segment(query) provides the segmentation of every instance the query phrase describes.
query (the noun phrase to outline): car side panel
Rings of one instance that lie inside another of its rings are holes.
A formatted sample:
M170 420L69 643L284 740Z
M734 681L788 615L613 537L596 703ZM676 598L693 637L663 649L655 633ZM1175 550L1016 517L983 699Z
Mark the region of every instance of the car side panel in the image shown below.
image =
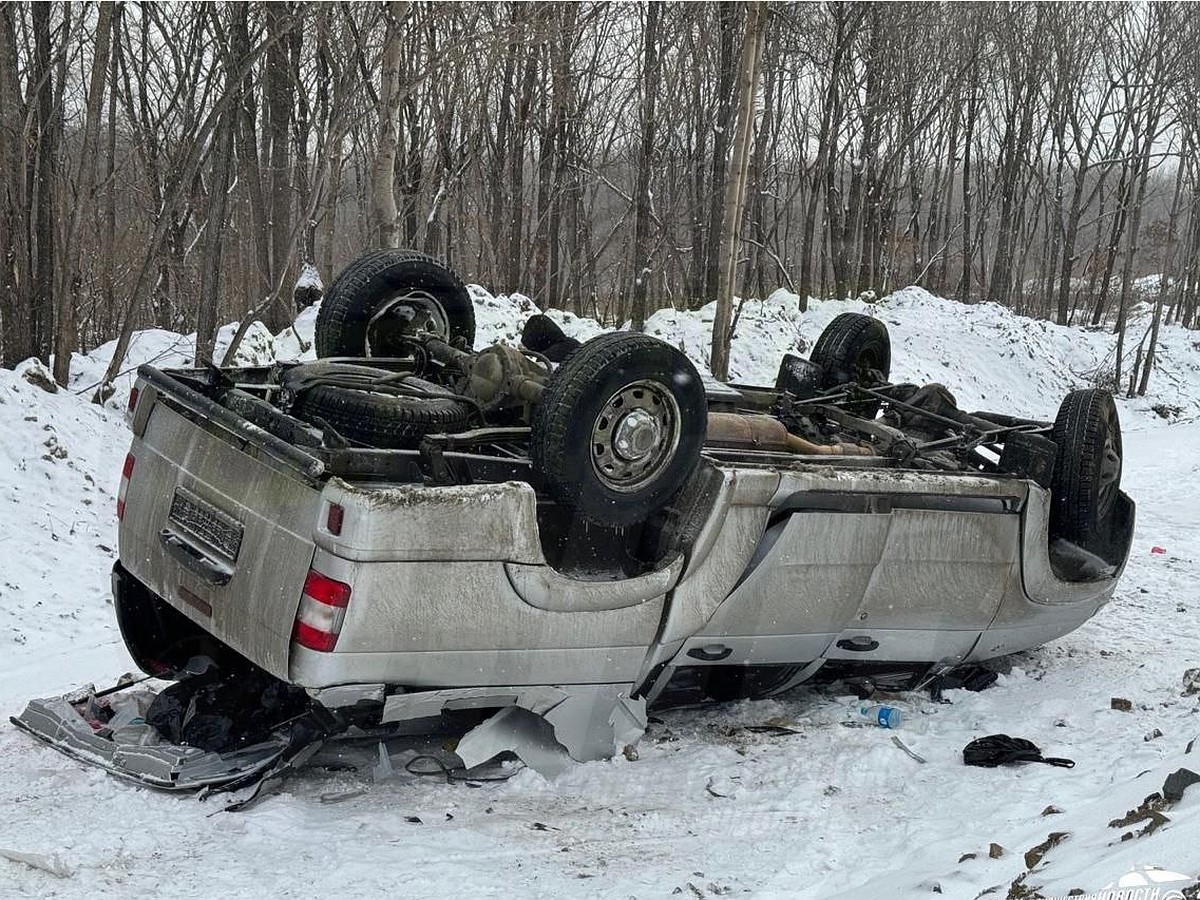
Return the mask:
M335 651L321 654L294 647L289 676L293 682L310 687L374 681L407 686L439 686L542 683L559 684L631 681L638 671L661 620L665 593L616 609L541 609L526 601L514 587L502 560L423 562L361 562L342 559L319 549L313 565L329 576L354 587Z

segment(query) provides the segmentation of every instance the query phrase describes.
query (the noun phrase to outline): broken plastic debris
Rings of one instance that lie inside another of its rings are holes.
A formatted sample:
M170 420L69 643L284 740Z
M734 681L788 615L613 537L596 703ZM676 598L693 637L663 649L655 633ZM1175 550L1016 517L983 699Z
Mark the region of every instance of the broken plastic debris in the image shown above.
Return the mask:
M368 793L368 787L357 787L348 790L322 793L319 797L319 801L324 804L338 803L358 797Z
M1165 555L1167 551L1164 547L1158 546L1152 546L1150 553L1153 555Z
M376 784L391 779L395 777L395 771L385 745L381 740L378 745L378 760L372 771L373 779Z
M514 706L505 708L470 731L459 742L456 752L467 769L471 769L506 751L514 753L530 768L547 778L555 777L570 767L571 761L563 747L555 740L551 731L540 718L526 710Z
M927 760L908 747L899 736L892 736L892 743L904 752L904 753L917 762L924 764Z

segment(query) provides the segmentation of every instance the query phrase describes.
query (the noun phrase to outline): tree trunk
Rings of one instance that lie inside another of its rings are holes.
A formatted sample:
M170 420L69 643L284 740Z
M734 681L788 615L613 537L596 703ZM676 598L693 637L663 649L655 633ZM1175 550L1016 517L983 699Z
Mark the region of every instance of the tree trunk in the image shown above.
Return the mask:
M254 262L245 286L247 292L241 304L244 310L256 308L270 295L273 288L270 269L271 246L266 225L268 219L267 202L264 196L262 170L259 160L257 134L257 108L254 97L254 82L248 70L240 84L227 87L237 97L238 123L236 134L236 150L241 176L246 180L246 191L249 198ZM249 56L251 50L247 4L231 4L228 8L232 18L230 29L229 67L240 66Z
M371 174L372 241L379 247L397 247L399 243L399 226L395 192L395 171L398 141L398 122L400 102L400 59L403 35L402 24L407 12L408 3L401 0L389 0L385 8L385 33L383 55L380 74L380 90L379 129Z
M767 10L764 0L752 0L747 6L747 21L741 56L738 90L737 119L734 150L726 186L720 265L721 278L716 298L716 310L714 319L710 368L716 379L725 380L729 375L729 357L731 340L732 302L736 281L740 231L756 116L755 97L760 69Z
M100 215L98 219L100 234L101 274L101 302L106 313L111 316L116 310L116 262L115 258L116 224L116 192L115 175L117 151L117 90L120 56L120 39L113 39L111 43L108 102L104 173L102 181L104 188ZM124 8L115 3L112 24L114 36L119 33ZM93 335L97 343L111 332L107 327Z
M968 88L973 91L967 105L962 173L962 252L961 275L957 293L959 302L966 303L970 301L973 251L972 218L974 207L974 187L972 183L972 153L978 110L978 99L974 92L979 88L973 80Z
M507 42L497 103L495 140L491 145L491 166L486 179L487 201L487 231L493 271L499 273L505 271L501 261L505 255L503 244L505 232L504 218L508 211L504 191L507 172L507 163L514 108L516 101L516 67L519 44L515 38ZM512 27L515 31L523 7L522 3L512 3Z
M85 113L84 131L77 189L79 198L69 211L65 251L68 256L68 264L62 268L63 276L58 286L58 327L56 331L54 377L60 385L68 385L71 355L78 345L76 316L84 275L81 264L81 241L85 210L91 209L96 193L96 166L106 78L109 62L114 4L101 4L98 8L94 48Z
M10 367L36 354L29 314L30 264L29 233L30 228L24 130L26 111L19 84L19 65L14 16L19 8L14 4L0 4L0 317L3 364Z
M701 59L701 46L690 18L686 23L685 38L690 64L690 127L688 152L690 157L689 173L690 203L691 263L688 281L688 308L697 308L702 305L707 276L708 247L714 236L707 231L708 171L707 145L708 129L703 117L703 69ZM704 7L697 3L686 8L693 16L704 12Z
M213 162L210 200L205 231L200 275L201 279L195 324L196 330L196 344L194 362L197 366L213 362L213 352L216 333L222 253L225 239L229 187L233 169L235 116L221 116L214 139Z
M269 233L269 284L272 300L263 319L272 332L279 332L294 319L291 291L282 289L288 275L292 225L292 167L290 147L294 92L291 87L288 41L283 39L285 25L292 17L284 3L266 4L267 35L275 39L268 50L264 74L264 92L270 212L268 222L264 223ZM299 33L295 28L286 33L290 39Z
M29 175L31 183L30 194L33 204L31 253L33 278L30 284L30 315L32 327L32 344L37 356L48 363L53 344L53 324L55 305L56 250L54 236L55 208L55 184L57 177L57 128L54 112L54 81L51 65L51 37L50 14L54 9L50 3L38 3L31 6L33 32L35 43L34 68L30 79L35 85L35 126L36 141Z
M1099 325L1107 312L1108 298L1116 260L1121 240L1124 233L1129 204L1129 199L1136 177L1130 174L1130 162L1122 164L1122 169L1116 192L1116 203L1108 243L1096 249L1104 254L1105 262L1097 296L1092 312L1091 325ZM1097 228L1097 241L1102 240L1103 230Z
M880 7L869 3L867 15L868 44L864 64L866 70L864 96L861 118L861 140L858 153L850 163L850 184L840 239L836 240L833 262L836 295L839 299L858 294L866 287L862 283L864 248L864 232L870 229L869 217L865 213L864 207L874 165L877 146L877 108L880 101L882 24L879 20Z
M723 0L718 5L720 36L717 82L717 118L712 147L711 179L709 189L709 237L705 267L705 302L710 302L720 296L720 267L724 249L719 238L723 221L727 213L724 204L728 193L726 181L728 145L733 114L734 68L734 35L738 7L728 0Z
M1163 309L1174 269L1174 253L1178 220L1182 204L1185 165L1181 161L1177 168L1175 183L1169 214L1163 262L1158 293L1156 298L1148 342L1142 369L1136 392L1138 396L1145 396L1156 356L1156 349Z
M514 146L509 158L511 193L509 211L509 230L505 290L514 291L520 288L525 269L523 264L524 242L524 220L526 213L524 190L525 152L529 119L537 81L538 57L536 46L527 54L517 106Z
M635 209L632 306L631 310L632 330L641 332L645 324L648 284L651 272L650 220L651 212L650 181L655 139L656 103L659 77L658 34L660 4L650 3L646 8L643 48L641 139L634 195Z

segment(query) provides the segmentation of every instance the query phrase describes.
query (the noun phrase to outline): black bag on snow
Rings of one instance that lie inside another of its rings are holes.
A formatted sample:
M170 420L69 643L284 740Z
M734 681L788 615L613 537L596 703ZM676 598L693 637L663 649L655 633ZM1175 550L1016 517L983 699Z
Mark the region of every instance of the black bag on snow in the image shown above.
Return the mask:
M963 758L966 765L985 767L996 767L1002 764L1018 762L1039 762L1061 767L1070 768L1076 764L1073 760L1062 758L1045 758L1038 747L1027 739L1011 737L1005 734L995 734L971 741L963 750Z

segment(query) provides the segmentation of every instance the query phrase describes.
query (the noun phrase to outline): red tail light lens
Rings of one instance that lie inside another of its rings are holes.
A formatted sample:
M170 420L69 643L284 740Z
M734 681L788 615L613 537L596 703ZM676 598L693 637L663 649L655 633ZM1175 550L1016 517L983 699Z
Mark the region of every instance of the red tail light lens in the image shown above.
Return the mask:
M338 634L330 634L319 630L300 621L296 621L293 636L295 642L307 648L321 652L329 652L335 649L338 638Z
M123 521L126 505L126 496L128 487L135 465L135 458L132 453L128 453L124 462L117 500L116 507L118 521Z
M126 412L128 416L132 416L136 408L140 392L139 388L135 386L130 391Z
M304 647L321 652L328 652L335 649L351 595L350 585L332 579L311 568L306 578L294 626L293 640Z
M328 508L326 522L326 527L329 532L334 535L340 535L342 530L344 519L344 508L337 504L330 504Z
M334 607L344 608L348 605L351 589L349 585L329 578L314 570L309 570L302 594L322 604Z

